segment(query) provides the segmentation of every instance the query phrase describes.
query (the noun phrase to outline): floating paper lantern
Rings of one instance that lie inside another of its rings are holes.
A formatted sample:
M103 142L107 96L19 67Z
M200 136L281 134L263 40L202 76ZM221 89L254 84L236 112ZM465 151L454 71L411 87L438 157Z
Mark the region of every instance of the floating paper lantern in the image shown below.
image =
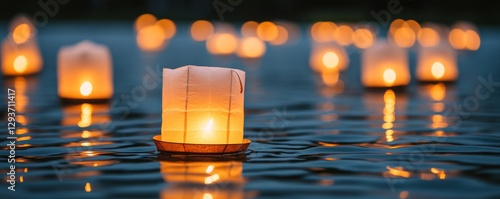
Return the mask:
M455 81L458 75L458 71L456 61L456 53L452 48L444 44L442 44L434 47L421 48L419 51L419 55L417 68L416 72L417 78L421 81Z
M217 153L225 153L236 152L244 150L248 147L249 141L243 139L244 103L245 72L236 69L212 67L188 66L175 69L164 69L163 73L162 126L161 131L163 135L154 137L158 150L176 152Z
M213 25L209 21L203 20L199 20L193 23L190 30L191 36L195 41L204 41L208 38L214 33L214 29Z
M2 42L2 70L4 75L12 76L15 75L27 75L37 73L42 69L42 63L43 63L39 48L36 39L36 29L28 18L21 16L12 20L10 33Z
M369 87L390 87L407 85L410 81L410 77L407 54L405 50L392 45L385 41L379 41L370 48L363 51L362 58L362 77L361 79L364 86Z
M72 46L63 47L59 50L58 57L58 85L59 97L67 99L81 99L86 100L95 99L97 100L108 99L112 96L113 92L112 62L110 53L107 47L102 45L99 45L89 41L83 41Z
M216 199L233 199L244 198L243 190L245 182L242 173L243 169L242 162L234 161L198 161L200 162L191 161L187 162L183 161L160 161L160 170L165 181L169 184L160 194L160 198L164 199L171 198L193 198ZM200 191L193 191L194 187L199 188Z
M237 54L237 55L242 58L259 58L263 56L266 51L266 47L265 43L258 38L256 37L249 37L241 39L238 49Z
M310 57L310 65L313 71L320 73L336 72L345 70L349 63L349 58L345 49L341 46L334 43L319 43L314 45Z

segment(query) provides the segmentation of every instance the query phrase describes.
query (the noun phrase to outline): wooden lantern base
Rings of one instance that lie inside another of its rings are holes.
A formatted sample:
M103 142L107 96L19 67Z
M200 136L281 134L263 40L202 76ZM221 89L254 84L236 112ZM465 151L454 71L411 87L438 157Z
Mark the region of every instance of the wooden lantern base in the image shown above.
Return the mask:
M221 154L238 153L243 152L247 149L251 142L251 141L247 139L243 139L242 143L232 144L201 144L183 143L167 142L161 140L161 135L157 135L153 137L153 139L158 151L173 153L179 153L202 154Z

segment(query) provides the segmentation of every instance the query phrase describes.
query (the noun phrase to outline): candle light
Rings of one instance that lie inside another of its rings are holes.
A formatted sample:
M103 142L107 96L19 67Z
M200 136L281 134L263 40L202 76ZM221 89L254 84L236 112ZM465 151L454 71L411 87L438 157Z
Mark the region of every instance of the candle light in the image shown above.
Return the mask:
M370 48L363 51L362 58L362 82L365 87L390 87L407 85L410 81L410 77L407 54L405 50L391 45L391 44L385 41L379 41Z
M113 95L112 74L112 65L111 56L107 47L105 46L96 44L89 41L83 41L72 46L63 47L59 50L58 59L58 85L59 97L67 99L108 99Z
M14 19L11 24L11 32L2 42L2 68L3 74L8 76L19 75L27 75L37 73L42 69L42 59L36 39L36 30L30 20L23 16L21 16Z
M452 48L445 44L443 44L433 47L421 48L419 51L419 55L416 73L419 80L424 81L455 81L458 75L458 71L456 61L456 53Z
M250 140L243 139L244 101L245 72L235 69L212 67L186 66L175 69L164 69L163 74L163 87L162 120L161 136L154 136L155 142L159 150L179 152L214 153L221 153L236 152L247 149ZM218 146L213 149L208 146Z
M349 58L347 55L347 53L343 47L332 42L328 43L318 43L314 44L310 57L310 65L313 71L320 73L325 73L342 71L346 69L349 63Z

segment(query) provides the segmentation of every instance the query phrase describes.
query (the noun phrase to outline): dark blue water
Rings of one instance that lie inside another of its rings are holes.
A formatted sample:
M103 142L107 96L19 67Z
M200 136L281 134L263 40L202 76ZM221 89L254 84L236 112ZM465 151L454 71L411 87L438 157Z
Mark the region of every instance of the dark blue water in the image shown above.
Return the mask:
M216 57L207 53L204 44L191 40L186 25L180 24L176 35L164 50L155 54L142 53L137 47L132 25L127 23L71 25L53 22L39 30L39 42L44 60L44 70L37 76L2 79L2 98L6 98L7 88L16 89L16 108L20 127L17 131L16 192L8 191L6 181L0 184L2 198L202 198L209 199L232 198L316 198L500 198L500 86L494 85L488 90L480 90L490 96L479 99L475 92L483 79L500 82L498 55L500 48L500 29L480 28L483 43L477 52L459 52L460 79L454 84L419 84L414 80L406 90L365 90L360 83L360 51L349 48L351 63L347 71L340 75L340 83L329 87L310 71L308 64L310 48L309 40L303 33L300 41L282 46L270 46L262 59L254 61L242 60L234 56ZM155 71L163 67L174 68L188 64L222 66L241 69L247 71L245 109L245 136L253 141L247 151L241 155L204 157L158 154L151 138L160 133L161 117L161 85L139 96L136 92L144 88L141 83L144 77L157 75ZM115 94L109 104L62 105L57 95L56 62L58 48L73 44L83 39L88 39L109 46L113 58ZM0 173L8 173L6 140L7 132L5 126L1 131ZM82 128L82 107L92 110L91 119ZM2 100L2 118L6 118L6 100ZM410 52L412 71L415 66L415 51ZM6 36L5 24L0 36Z

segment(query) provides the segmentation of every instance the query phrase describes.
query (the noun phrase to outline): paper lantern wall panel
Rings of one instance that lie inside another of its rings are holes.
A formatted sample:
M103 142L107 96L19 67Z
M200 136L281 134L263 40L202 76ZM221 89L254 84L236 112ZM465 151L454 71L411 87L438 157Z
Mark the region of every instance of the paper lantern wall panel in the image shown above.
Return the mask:
M211 67L186 66L175 69L164 69L163 95L162 136L163 141L183 143L214 144L241 143L243 138L244 96L244 90L245 72L234 69Z
M11 39L7 38L2 41L2 70L4 75L25 75L37 73L42 69L42 57L37 43L35 39L31 39L24 42L20 44L15 44Z
M458 71L456 61L456 53L450 46L443 44L434 47L422 48L419 50L419 54L417 67L416 74L418 79L422 81L455 81L458 75Z
M362 77L361 79L364 86L369 87L390 87L407 85L410 81L411 77L410 76L408 62L408 58L406 50L396 47L385 41L379 41L373 46L363 51L362 58Z

